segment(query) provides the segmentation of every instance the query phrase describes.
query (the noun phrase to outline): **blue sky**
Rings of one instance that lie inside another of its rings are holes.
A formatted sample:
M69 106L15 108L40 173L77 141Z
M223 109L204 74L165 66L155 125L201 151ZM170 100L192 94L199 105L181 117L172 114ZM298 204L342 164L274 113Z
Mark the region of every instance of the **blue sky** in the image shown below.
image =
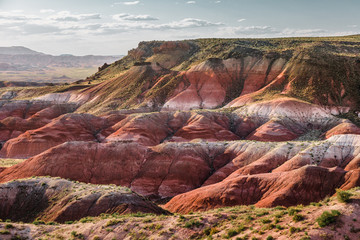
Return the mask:
M360 0L354 0L191 0L75 0L0 0L0 46L7 46L22 45L44 53L57 54L68 53L78 55L94 54L113 55L126 54L129 49L136 47L139 41L150 40L175 40L212 37L223 38L237 38L252 37L250 38L301 36L327 36L356 34L360 33Z

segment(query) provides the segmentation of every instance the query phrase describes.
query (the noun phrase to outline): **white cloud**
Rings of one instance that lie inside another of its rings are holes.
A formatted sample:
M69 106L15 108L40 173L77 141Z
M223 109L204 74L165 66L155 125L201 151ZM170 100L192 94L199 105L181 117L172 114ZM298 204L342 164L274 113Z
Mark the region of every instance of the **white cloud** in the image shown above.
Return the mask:
M218 34L226 37L231 36L235 37L240 36L240 37L249 36L265 35L270 34L278 33L279 32L275 29L269 26L250 26L242 27L244 26L239 26L237 27L226 27L220 28Z
M40 13L53 13L56 11L52 9L42 9L41 8Z
M203 27L220 26L224 24L220 23L213 23L206 20L191 18L186 18L179 21L169 22L171 23L163 24L159 25L159 28L167 29L171 29L190 28Z
M246 20L247 19L238 19L237 22L242 22Z
M51 21L52 20L59 21L77 21L88 20L97 19L101 19L101 18L100 14L96 13L86 14L72 14L68 11L62 11L50 16Z
M323 29L293 29L287 28L281 31L281 33L282 35L287 36L319 36L323 34L327 33L327 31Z
M40 19L38 17L34 15L30 15L24 14L20 12L0 12L0 20L4 20L9 23L14 22L24 21L36 19Z
M169 30L193 28L210 27L220 26L224 24L220 23L213 23L206 20L189 18L188 18L177 21L174 21L169 23L159 24L155 24L146 22L136 21L120 21L116 23L107 23L103 24L100 31L107 32L109 33L113 31L114 33L118 32L136 30L140 29L145 30Z
M196 1L188 1L185 3L190 4L196 4Z
M219 1L215 1L216 4L221 3L221 1L217 0Z
M353 28L357 28L359 26L357 25L353 24L355 25L348 25L348 27Z
M140 1L129 1L127 2L123 2L120 4L127 5L136 5L140 3Z
M122 14L117 14L112 16L113 19L119 21L146 21L159 20L158 18L147 15L133 15L125 13L120 13Z
M13 10L10 12L17 13L23 13L25 11L23 10Z

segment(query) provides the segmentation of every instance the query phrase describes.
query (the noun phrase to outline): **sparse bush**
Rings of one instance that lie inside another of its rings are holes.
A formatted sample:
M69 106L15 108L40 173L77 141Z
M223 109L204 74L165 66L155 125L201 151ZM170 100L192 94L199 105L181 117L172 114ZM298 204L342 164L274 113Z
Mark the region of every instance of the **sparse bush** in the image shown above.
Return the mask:
M242 236L244 237L237 237L236 240L246 240L250 237L247 235Z
M292 216L301 211L301 210L291 207L288 209L288 213L291 217Z
M276 227L275 225L276 229L280 230L285 229L280 225L276 225Z
M227 232L227 233L226 237L229 238L236 236L238 233L239 232L235 229L229 229Z
M85 236L83 234L79 233L75 232L77 231L73 231L72 230L71 235L74 239L85 239Z
M23 240L28 239L26 237L22 237L18 235L13 235L15 236L12 236L10 240Z
M46 223L44 221L40 220L37 220L33 221L33 224L36 225L45 225Z
M83 223L92 222L94 220L90 217L85 217L79 220L82 224Z
M296 233L294 232L299 232L300 230L300 228L297 228L292 226L292 228L291 226L289 230L290 234Z
M203 231L204 234L208 236L212 236L212 235L217 233L220 231L215 228L213 227L209 228L211 227L206 227Z
M190 221L186 222L184 227L187 228L193 228L195 225L195 227L199 227L204 224L202 224L202 223L196 220L192 219Z
M106 225L106 227L115 225L122 222L122 220L118 220L114 219L115 220L110 220L106 223L105 227Z
M264 224L270 223L272 221L269 219L261 219L261 222Z
M294 214L293 217L293 221L298 222L304 220L304 216L300 214Z
M324 211L321 216L316 219L316 220L320 227L324 227L330 225L332 223L336 222L337 218L340 214L340 212L336 210L332 210L331 213L327 211Z
M271 235L267 237L266 240L273 240L274 239Z
M339 189L336 190L337 196L337 198L339 202L345 203L349 202L350 198L353 194L349 193L351 192L341 190Z
M0 234L6 235L10 234L10 231L6 230L2 230L1 229Z
M12 229L15 227L11 224L6 224L5 227L5 229Z

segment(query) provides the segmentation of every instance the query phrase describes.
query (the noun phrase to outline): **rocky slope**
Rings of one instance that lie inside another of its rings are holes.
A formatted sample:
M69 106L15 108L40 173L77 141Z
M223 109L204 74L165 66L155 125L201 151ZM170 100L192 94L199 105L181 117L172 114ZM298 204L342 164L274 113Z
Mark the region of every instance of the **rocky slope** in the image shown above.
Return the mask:
M219 239L278 239L282 240L291 239L299 240L310 239L319 240L324 239L358 239L360 228L358 217L360 213L359 203L360 195L359 188L347 192L353 194L347 203L343 203L334 197L325 199L320 202L305 206L299 205L295 207L257 208L253 206L240 206L203 212L196 212L184 215L178 214L173 215L133 214L128 215L104 214L100 217L91 217L83 218L78 221L65 224L57 224L53 222L45 222L37 221L32 224L0 222L0 238L7 240L13 238L42 239L46 238L53 239L160 239Z
M92 185L72 182L58 178L46 178L42 177L23 180L14 181L0 185L0 218L5 219L10 219L14 221L18 221L31 222L35 220L48 222L51 221L61 222L77 220L84 217L91 216L97 216L102 213L115 214L123 214L136 213L140 211L146 213L164 214L168 213L147 200L128 189L124 187Z
M167 202L165 208L171 211L184 213L227 206L250 204L262 207L285 206L310 203L335 193L336 188L348 189L360 185L359 161L360 121L358 115L360 99L360 36L335 38L307 38L251 40L243 39L208 39L167 42L142 42L125 57L111 65L103 67L86 81L66 85L35 87L0 88L0 96L5 96L0 109L0 137L3 142L0 157L28 159L14 166L3 168L0 173L0 182L4 183L12 180L35 176L61 177L88 183L122 185L150 198Z

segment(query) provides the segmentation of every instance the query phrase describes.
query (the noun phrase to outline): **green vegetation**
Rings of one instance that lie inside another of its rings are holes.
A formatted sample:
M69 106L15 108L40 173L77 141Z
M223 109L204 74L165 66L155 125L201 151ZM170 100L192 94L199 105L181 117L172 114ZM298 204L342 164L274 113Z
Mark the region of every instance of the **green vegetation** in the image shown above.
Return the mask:
M193 212L186 214L160 215L139 213L122 215L118 213L104 213L97 217L89 217L73 222L71 226L65 225L49 226L50 223L44 224L40 219L35 220L42 225L31 227L41 231L39 239L91 239L95 240L103 239L105 235L123 236L130 239L149 239L160 236L165 239L177 238L198 239L221 239L228 238L241 240L290 238L307 240L314 236L309 234L320 227L329 235L323 237L336 236L337 226L341 223L341 227L347 231L343 233L344 239L353 239L360 231L356 218L358 209L354 208L352 212L344 211L342 216L338 210L328 211L339 206L344 209L344 204L340 204L335 197L328 197L318 203L312 203L306 206L300 205L287 208L283 207L263 208L258 208L254 206L243 206L225 207L203 212ZM14 236L24 228L19 223L4 223L0 234L10 234ZM355 188L345 192L351 193L356 202L360 197L360 188ZM319 211L323 213L315 222L313 219ZM354 206L352 202L348 205Z
M73 231L72 230L71 235L73 238L74 239L85 239L85 236L83 234L79 233L75 232L77 231Z
M106 224L105 227L106 225L106 227L115 225L119 223L120 223L124 222L122 220L114 219L113 220L109 220Z
M338 189L336 190L337 196L337 198L339 202L346 203L350 201L350 198L353 194L347 191L343 191L343 190Z
M26 160L24 159L0 159L0 167L10 167L17 164L22 162Z
M6 224L5 227L5 229L12 229L15 227L11 224Z
M10 234L10 231L6 230L0 230L0 234L6 235Z
M316 220L320 227L324 227L336 222L337 218L340 214L340 212L336 210L332 210L331 213L327 211L324 211L321 216L316 219Z
M36 225L45 225L46 223L44 221L40 220L36 219L38 220L33 221L33 224Z
M304 216L299 214L294 214L293 217L293 221L298 222L304 220Z
M207 61L211 64L219 59L225 59L234 58L243 61L248 57L253 57L270 62L270 66L280 58L287 62L287 70L284 74L285 81L271 86L253 98L258 101L271 99L277 96L289 96L311 102L315 101L325 105L333 102L340 106L344 105L348 98L354 99L359 106L360 100L359 88L360 84L359 58L360 36L313 38L288 38L266 39L217 39L213 38L178 41L169 44L175 47L162 51L163 45L170 45L163 41L140 42L137 49L130 50L128 55L105 69L93 75L90 81L112 81L112 84L102 84L107 93L92 103L82 107L81 111L90 111L98 113L101 107L110 110L144 107L148 101L152 103L154 110L165 102L181 82L187 87L188 83L187 78L176 71L184 71L197 64ZM158 81L154 87L154 73L144 70L149 78L144 77L143 72L138 72L135 79L128 73L136 70L126 71L135 66L145 66L147 62L156 62L175 72L161 71L157 73ZM224 104L239 96L244 86L244 77L238 77L226 88L226 98ZM289 88L286 94L283 93L284 88L290 81ZM347 94L342 94L344 89Z
M184 227L187 228L199 227L203 225L200 221L192 219L191 220L185 223Z

